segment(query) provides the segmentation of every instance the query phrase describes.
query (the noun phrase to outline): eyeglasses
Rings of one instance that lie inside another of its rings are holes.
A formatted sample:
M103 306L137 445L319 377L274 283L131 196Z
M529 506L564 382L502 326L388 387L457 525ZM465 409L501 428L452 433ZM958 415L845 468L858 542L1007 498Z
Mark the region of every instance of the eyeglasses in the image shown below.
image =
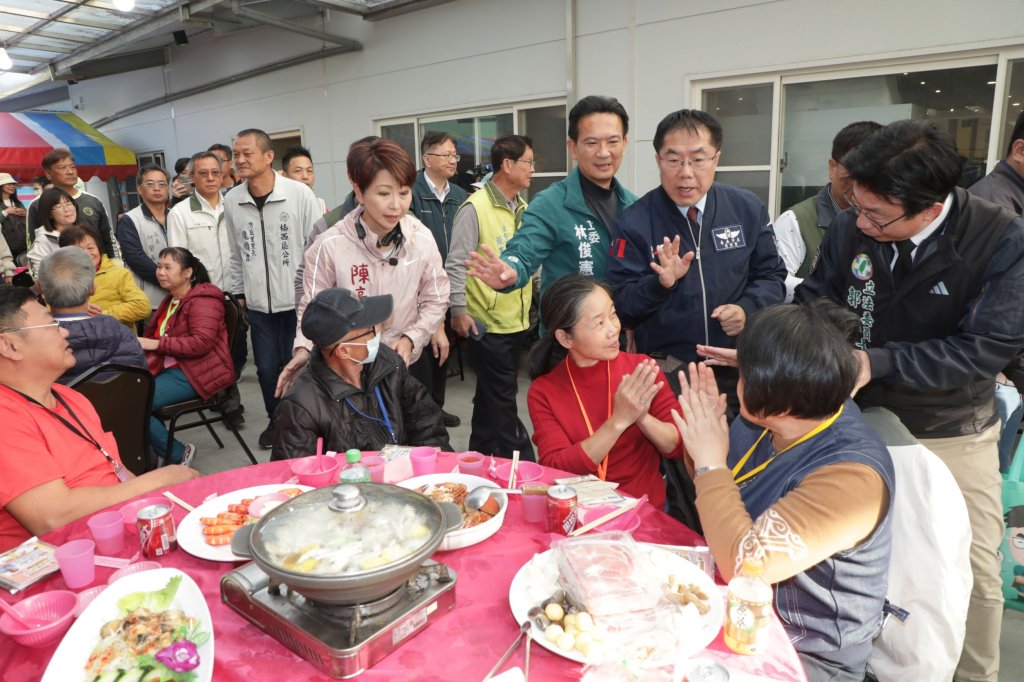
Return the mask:
M63 202L54 205L51 210L76 210L76 205L72 202L63 201Z
M13 328L0 330L0 333L10 333L30 330L33 329L38 329L56 327L60 327L60 321L56 320L50 323L39 325L34 325L17 328Z
M342 341L337 343L331 348L331 352L337 349L338 346L345 345L357 345L366 346L368 343L356 343L355 340L376 333L377 328L374 326L368 330L352 338L346 342Z
M531 166L531 168L535 168L536 166L536 161L531 159L532 160L520 159L516 159L516 162L520 162L525 163Z
M147 182L142 183L146 188L151 189L166 189L168 186L168 182L145 181Z
M720 152L716 152L714 155L707 157L696 157L688 159L675 156L658 156L659 164L666 170L673 171L677 171L684 165L688 166L695 171L700 171L707 170L711 166L718 156Z
M218 169L213 171L206 170L194 172L193 175L201 177L220 177L223 175L222 171Z
M906 212L895 218L884 223L879 222L864 211L857 203L853 197L852 188L843 194L844 197L854 211L857 216L862 216L880 231L900 220L905 219L908 215Z
M433 156L442 158L446 160L453 160L457 162L461 160L461 155L454 153L448 153L444 154L427 152L425 155L429 156Z

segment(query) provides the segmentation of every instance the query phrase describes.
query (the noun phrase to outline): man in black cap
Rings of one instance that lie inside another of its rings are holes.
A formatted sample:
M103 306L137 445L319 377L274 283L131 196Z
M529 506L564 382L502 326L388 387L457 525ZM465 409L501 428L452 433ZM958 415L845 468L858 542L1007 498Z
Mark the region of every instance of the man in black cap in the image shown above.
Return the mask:
M325 449L342 452L348 449L379 450L386 444L425 445L450 450L447 432L443 425L440 409L420 382L410 375L404 362L396 352L381 343L377 326L390 316L392 309L391 295L359 297L345 288L331 288L322 291L310 302L302 318L302 333L318 347L308 365L278 405L274 418L274 441L271 460L308 456L315 451L317 438L323 436Z

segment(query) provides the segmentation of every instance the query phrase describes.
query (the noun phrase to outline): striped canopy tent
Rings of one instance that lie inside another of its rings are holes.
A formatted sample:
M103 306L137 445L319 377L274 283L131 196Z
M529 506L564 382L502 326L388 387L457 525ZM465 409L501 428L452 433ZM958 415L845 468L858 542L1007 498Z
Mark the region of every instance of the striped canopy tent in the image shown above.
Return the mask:
M137 161L133 152L118 145L75 115L68 113L0 113L0 173L5 172L24 182L42 174L42 158L53 149L60 146L69 149L75 160L79 175L84 181L96 176L105 181L112 177L124 180L137 172Z

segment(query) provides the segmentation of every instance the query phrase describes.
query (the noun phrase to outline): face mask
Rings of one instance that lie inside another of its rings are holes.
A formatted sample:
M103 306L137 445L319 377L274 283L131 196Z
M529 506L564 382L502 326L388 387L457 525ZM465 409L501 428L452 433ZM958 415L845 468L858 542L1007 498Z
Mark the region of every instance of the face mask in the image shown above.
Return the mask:
M360 364L365 365L373 363L376 358L380 344L380 339L379 335L375 334L368 342L364 343L354 342L340 343L337 345L363 345L367 347L368 354L366 358L360 361L352 360Z

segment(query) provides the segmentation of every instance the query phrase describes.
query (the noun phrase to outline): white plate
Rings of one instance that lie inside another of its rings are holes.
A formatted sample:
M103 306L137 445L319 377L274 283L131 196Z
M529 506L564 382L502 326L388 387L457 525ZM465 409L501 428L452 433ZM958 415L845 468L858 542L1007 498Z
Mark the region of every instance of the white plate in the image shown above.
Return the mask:
M116 603L120 598L130 593L156 591L164 588L172 577L181 576L181 582L169 608L181 610L187 615L198 618L201 624L201 629L209 634L209 640L198 648L201 663L194 671L198 682L208 682L212 679L214 655L214 637L212 621L205 598L194 581L181 571L171 568L161 568L129 575L108 587L91 602L70 628L56 650L42 678L42 682L72 682L78 680L87 681L84 671L89 658L97 644L101 641L100 632L103 625L121 615Z
M439 546L437 551L446 551L459 549L480 543L497 533L503 524L508 505L508 496L502 492L493 496L499 502L499 512L491 519L474 527L456 530L447 534ZM495 483L485 478L459 473L435 473L408 479L397 484L401 487L413 490L428 484L434 484L450 482L466 485L468 492L479 486L497 487Z
M709 597L710 612L700 617L701 627L697 633L687 633L686 645L672 652L672 656L679 658L689 657L702 650L715 639L722 626L725 610L720 590L703 571L681 557L670 552L640 543L642 549L648 551L658 575L667 582L668 575L675 575L682 583L698 585ZM539 605L558 589L557 583L559 575L553 551L549 550L536 555L517 572L511 583L509 591L509 605L517 623L524 622L530 609ZM586 658L577 650L565 651L546 639L542 631L534 623L531 635L539 645L558 655L580 663L597 663Z
M238 503L245 498L252 498L290 488L296 488L306 491L313 490L309 486L281 483L246 488L221 495L201 505L184 517L177 527L177 539L180 547L190 554L199 558L215 561L231 562L238 561L250 561L245 557L239 557L231 551L230 544L217 546L208 545L202 532L203 526L199 519L205 517L215 517L218 513L227 511L228 505Z

